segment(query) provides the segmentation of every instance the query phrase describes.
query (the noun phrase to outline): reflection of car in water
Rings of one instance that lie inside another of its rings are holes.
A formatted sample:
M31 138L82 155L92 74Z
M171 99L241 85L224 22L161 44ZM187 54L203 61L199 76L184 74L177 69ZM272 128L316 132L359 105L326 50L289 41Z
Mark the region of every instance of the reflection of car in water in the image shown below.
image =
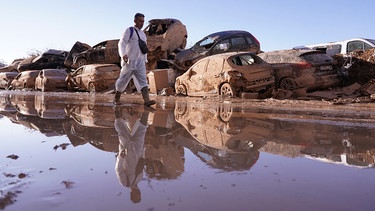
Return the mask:
M246 130L246 120L240 117L236 118L232 118L230 115L232 109L230 105L207 106L188 104L181 102L176 102L175 116L177 122L181 124L190 134L194 138L199 142L200 148L196 154L200 156L202 151L207 156L199 157L209 164L217 168L221 168L227 170L243 170L251 168L255 163L260 155L258 150L262 144L260 140L251 134L252 131Z
M37 112L40 117L46 119L67 119L68 117L67 113L66 112L67 106L65 102L59 102L58 97L54 96L53 95L49 96L42 92L43 93L37 94L35 96L35 105L34 105Z
M85 126L74 120L70 119L71 120L64 122L63 127L65 132L73 146L77 146L82 145L88 143L98 149L109 152L118 152L118 139L116 130L112 127L105 128L101 127L95 127Z
M93 103L87 102L84 104L78 104L74 105L69 109L69 113L70 117L76 121L78 123L84 126L92 127L107 128L113 128L113 124L115 119L115 115L112 107L111 106L107 106L95 104Z

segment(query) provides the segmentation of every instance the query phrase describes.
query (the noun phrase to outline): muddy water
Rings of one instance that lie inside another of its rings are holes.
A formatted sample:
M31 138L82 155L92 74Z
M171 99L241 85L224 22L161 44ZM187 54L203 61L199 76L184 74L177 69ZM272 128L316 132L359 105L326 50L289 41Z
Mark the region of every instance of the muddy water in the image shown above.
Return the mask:
M336 105L321 101L232 100L171 97L157 97L157 105L152 109L144 109L140 96L132 95L123 100L123 105L115 110L110 102L112 95L94 95L78 93L7 92L3 90L0 94L0 128L1 134L0 149L0 209L11 210L204 210L372 210L375 206L375 170L373 166L375 161L374 119L375 109L373 104L358 104Z

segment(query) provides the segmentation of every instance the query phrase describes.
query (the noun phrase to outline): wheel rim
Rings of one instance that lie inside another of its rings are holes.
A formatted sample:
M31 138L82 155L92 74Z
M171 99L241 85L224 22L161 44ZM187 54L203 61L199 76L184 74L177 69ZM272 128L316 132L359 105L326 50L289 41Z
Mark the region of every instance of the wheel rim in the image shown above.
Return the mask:
M220 90L221 90L220 92L222 96L231 96L231 97L235 96L235 93L231 85L227 83L226 83L222 85Z
M179 85L177 89L177 94L180 94L187 95L187 90L185 86L183 85Z
M282 89L289 90L293 90L297 88L297 86L294 80L295 79L289 78L284 78L280 83L280 88Z
M86 60L84 59L80 59L77 63L78 67L80 67L87 64Z
M233 113L233 108L230 106L221 106L219 112L220 112L219 115L222 121L227 122L230 120Z

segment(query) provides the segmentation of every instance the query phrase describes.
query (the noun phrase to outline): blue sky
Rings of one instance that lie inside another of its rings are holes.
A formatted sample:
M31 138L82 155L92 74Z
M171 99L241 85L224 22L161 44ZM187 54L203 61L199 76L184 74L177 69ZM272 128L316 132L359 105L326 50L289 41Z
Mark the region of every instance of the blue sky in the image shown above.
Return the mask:
M77 40L92 45L107 39L118 39L126 27L133 25L133 17L136 12L144 12L146 22L151 19L158 18L175 18L180 20L186 25L188 33L188 47L206 35L219 31L236 29L249 31L259 40L263 51L268 51L292 48L296 46L348 39L356 37L375 38L375 33L373 12L375 8L375 1L371 0L344 1L340 0L320 0L308 1L294 0L254 1L250 0L214 1L207 0L173 1L164 0L152 1L140 0L136 1L116 0L109 1L83 0L78 1L68 0L59 1L51 0L0 0L0 18L1 22L0 51L0 60L8 64L15 59L27 57L29 52L51 49L69 50Z

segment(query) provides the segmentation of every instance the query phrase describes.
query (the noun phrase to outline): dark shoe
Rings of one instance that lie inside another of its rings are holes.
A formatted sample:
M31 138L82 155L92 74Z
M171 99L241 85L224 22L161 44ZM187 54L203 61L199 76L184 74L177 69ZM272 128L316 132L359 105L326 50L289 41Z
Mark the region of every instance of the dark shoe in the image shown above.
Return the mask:
M156 104L156 101L154 100L150 100L149 97L148 87L146 86L145 88L144 86L141 90L142 96L144 100L144 105L149 106Z
M115 96L113 103L116 105L122 104L120 102L121 92L116 91Z
M154 100L151 100L144 102L145 107L146 106L150 106L156 104L156 101Z

